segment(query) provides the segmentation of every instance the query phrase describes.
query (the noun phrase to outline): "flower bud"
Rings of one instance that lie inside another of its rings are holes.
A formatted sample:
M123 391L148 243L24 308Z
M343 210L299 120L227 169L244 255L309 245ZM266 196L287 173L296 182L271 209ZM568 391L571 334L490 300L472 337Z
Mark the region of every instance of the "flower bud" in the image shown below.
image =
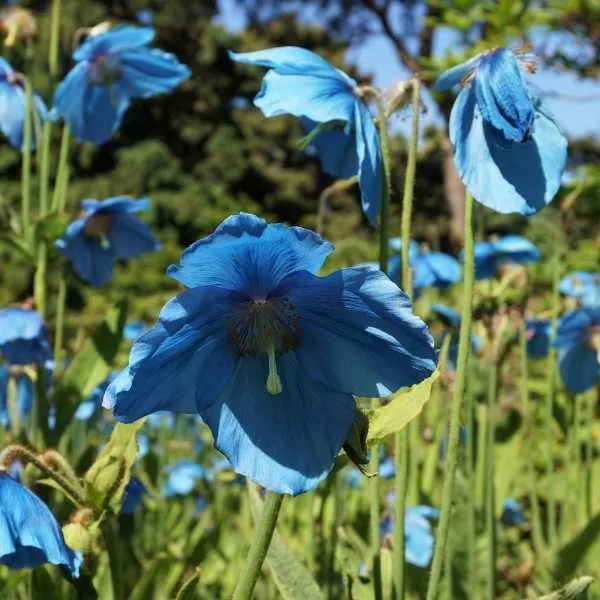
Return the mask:
M84 526L78 523L69 523L62 528L62 529L66 544L71 548L84 554L88 554L92 551L93 543L93 536Z

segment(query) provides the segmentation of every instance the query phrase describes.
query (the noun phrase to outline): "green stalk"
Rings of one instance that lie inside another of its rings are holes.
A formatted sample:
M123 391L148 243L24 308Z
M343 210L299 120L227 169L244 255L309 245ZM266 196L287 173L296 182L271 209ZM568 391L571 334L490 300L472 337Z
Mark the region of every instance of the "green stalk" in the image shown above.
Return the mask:
M49 168L51 135L52 129L52 122L48 119L45 120L43 128L41 154L40 169L40 217L43 217L48 211Z
M32 132L32 87L27 79L24 83L25 91L25 106L22 155L21 190L21 212L23 236L31 243L31 173L32 169L31 158Z
M557 540L556 505L554 490L554 452L553 405L555 392L557 355L555 349L551 347L548 357L547 377L548 383L546 402L547 474L546 472L547 488L548 518L548 539L550 547L554 547ZM558 254L553 258L553 268L552 313L551 338L555 336L560 303L559 287L560 275L560 258Z
M308 555L308 567L311 573L315 576L316 572L316 517L315 513L316 503L316 491L312 490L306 494L308 513L308 546L309 550Z
M372 557L372 568L374 588L374 597L379 600L382 593L380 555L381 548L380 529L380 506L378 477L373 477L368 480L369 502L369 514L370 520L369 524L370 544L370 549ZM369 472L374 473L379 473L379 445L373 445L371 449L371 458L369 464ZM380 404L376 399L372 405L376 407Z
M54 362L56 370L61 370L63 345L65 309L67 288L64 273L61 273L58 283L56 310L56 320L54 338Z
M65 124L63 127L57 172L52 203L52 209L57 211L59 215L63 214L65 210L67 192L69 175L68 166L70 139L70 128Z
M258 523L246 561L244 568L233 595L233 600L248 600L252 597L254 589L259 577L263 563L266 557L270 543L272 538L283 499L283 495L268 490L264 499L260 523Z
M458 455L461 411L465 389L469 354L471 342L472 305L474 282L474 250L473 227L473 198L467 191L465 207L464 274L462 310L463 314L460 328L458 357L449 433L446 463L446 471L444 479L442 501L435 549L426 599L435 600L438 590L444 558L444 550L449 531L451 508Z
M495 600L496 562L495 541L496 543L495 526L494 456L495 421L494 412L497 394L499 365L494 354L490 368L488 386L487 409L487 440L485 457L486 461L486 466L485 523L485 528L487 540L487 563L486 600Z
M584 456L586 485L585 502L586 509L585 511L586 517L589 521L594 513L593 508L593 443L594 407L594 390L588 396L586 415L586 429L585 452Z
M401 600L405 597L405 514L409 477L409 460L414 457L418 460L417 450L418 439L414 439L418 433L414 420L409 426L409 431L403 430L395 433L396 496L395 501L395 525L393 537L393 579L396 599ZM402 209L401 234L402 245L401 250L401 286L412 303L413 296L411 267L409 261L409 255L414 187L417 160L420 108L420 82L416 76L412 81L412 119L404 186ZM418 494L418 466L412 459L410 474L416 493ZM409 434L411 439L412 447L409 443Z
M467 385L467 428L466 451L466 471L467 483L469 492L467 496L467 546L468 568L468 598L475 599L477 595L476 560L476 510L475 499L476 495L475 486L475 475L474 471L475 449L474 428L475 424L474 413L474 398L472 390L472 386Z
M100 528L104 539L109 560L112 588L112 596L113 600L125 600L125 592L124 587L125 583L123 577L123 562L121 548L113 523L109 519L104 519L101 523Z
M59 44L60 22L61 0L53 0L52 6L50 30L49 59L49 72L52 77L56 77L58 75L59 67Z
M46 316L46 291L47 278L46 274L47 270L47 254L48 250L46 240L38 240L36 268L34 280L34 294L37 311L44 317Z

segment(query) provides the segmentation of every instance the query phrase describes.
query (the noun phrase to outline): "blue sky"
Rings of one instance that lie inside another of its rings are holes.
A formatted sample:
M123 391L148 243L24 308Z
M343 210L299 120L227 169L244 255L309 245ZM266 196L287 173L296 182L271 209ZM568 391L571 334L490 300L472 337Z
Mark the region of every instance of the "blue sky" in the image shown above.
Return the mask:
M600 136L600 82L580 79L568 73L561 73L548 69L542 69L528 78L535 88L549 94L545 99L558 124L569 137ZM350 49L347 56L349 62L356 65L362 72L373 74L376 85L384 90L391 87L395 82L406 78L407 72L397 59L395 51L384 35L373 35L365 42ZM245 23L242 11L235 7L235 0L219 0L221 11L217 20L232 32L244 29ZM436 52L442 52L452 48L456 41L450 30L439 33L436 40ZM431 103L425 102L430 109L425 117L425 121L439 123L440 119ZM401 130L408 126L408 119L401 116L396 121L395 126ZM319 22L317 18L309 16L307 20ZM552 97L557 92L559 97ZM556 43L564 43L561 39Z

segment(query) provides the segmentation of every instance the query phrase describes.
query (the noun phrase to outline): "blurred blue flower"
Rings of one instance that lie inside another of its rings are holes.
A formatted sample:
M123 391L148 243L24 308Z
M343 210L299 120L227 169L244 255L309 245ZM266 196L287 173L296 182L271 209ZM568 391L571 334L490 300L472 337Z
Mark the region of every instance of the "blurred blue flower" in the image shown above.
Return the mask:
M134 514L141 503L145 494L147 493L147 489L137 477L132 477L126 487L122 501L120 515L130 515Z
M18 307L10 307L0 310L0 352L6 361L14 365L42 364L51 360L52 355L48 339L48 333L46 325L40 314L33 309Z
M162 410L153 413L148 416L146 423L147 426L152 429L159 429L163 427L170 429L173 429L175 425L175 416L173 413L166 410Z
M11 378L14 380L16 391L16 408L21 418L27 417L31 410L34 400L34 384L29 375L26 371L18 367L13 367L6 364L0 366L0 425L6 428L10 428L10 412L8 406L8 388Z
M346 482L350 488L354 489L359 487L363 477L363 475L357 467L353 467L348 469L344 470L344 478Z
M114 371L109 373L109 376L100 384L94 389L88 398L79 404L74 414L74 419L81 421L88 421L95 415L96 415L101 406L103 396L108 386L117 376L117 372Z
M141 9L136 12L136 18L139 24L145 26L152 26L154 22L154 11L151 9Z
M13 569L33 568L46 563L65 566L74 577L78 577L82 558L80 554L75 552L66 546L60 526L47 506L35 495L19 483L10 478L7 473L0 471L0 564Z
M530 63L506 48L494 48L442 74L435 85L435 90L444 91L461 83L462 87L452 109L449 126L450 137L454 146L454 161L466 187L476 200L497 212L530 215L536 213L550 203L560 186L567 155L567 141L540 100L529 89L522 71L523 67L530 68Z
M144 458L148 454L150 450L150 441L148 437L145 433L138 433L137 438L138 455L138 459Z
M423 568L427 567L430 563L433 555L434 541L432 528L429 519L436 519L439 515L439 511L433 507L427 506L406 507L405 514L405 561L412 565ZM394 520L391 514L387 514L382 521L381 526L381 535L383 536L392 534L394 530Z
M522 236L514 235L506 235L495 240L476 243L474 251L475 257L475 273L477 279L485 279L494 277L500 267L506 264L516 264L525 265L537 261L541 258L541 254L534 244Z
M450 255L440 252L431 251L425 247L421 247L411 240L409 250L409 262L413 275L413 288L416 293L428 287L433 287L444 289L459 281L461 277L461 266L457 259ZM400 281L402 266L401 256L397 254L390 258L388 273L390 278L396 282ZM397 238L391 238L390 247L396 251L401 251L401 242L397 243Z
M126 323L123 330L123 336L125 340L131 341L135 340L146 331L147 328L145 323L141 320L137 320Z
M396 471L394 457L388 456L381 461L380 460L379 469L379 476L383 479L392 479L395 475Z
M150 413L166 409L181 413L199 413L213 433L216 446L231 462L236 471L277 492L296 494L315 487L329 473L354 421L356 407L353 395L386 396L400 388L420 382L434 371L437 356L425 324L412 313L408 299L384 274L373 269L348 268L320 278L314 274L334 247L309 230L277 224L268 225L263 219L244 213L227 218L214 233L184 250L180 265L169 267L169 275L191 288L170 301L162 310L157 324L133 344L128 368L108 387L104 402L120 421L130 422Z
M591 306L600 304L600 275L596 273L578 271L570 273L562 278L559 285L559 289L562 294L566 296L575 298L581 301L582 305Z
M528 319L526 322L526 337L527 335L526 351L528 356L533 359L543 358L548 354L550 347L551 323L546 319Z
M300 118L319 154L323 168L328 173L339 178L348 178L357 175L362 195L362 208L369 221L374 224L378 214L383 188L383 171L378 132L368 108L362 91L357 82L316 54L303 48L288 46L240 54L231 52L229 57L238 62L269 68L254 102L268 118L288 113Z
M517 526L522 524L525 520L524 512L521 503L514 498L510 497L504 501L501 517L501 521L504 525L511 526Z
M73 134L78 140L99 144L106 142L120 126L122 119L130 104L130 100L136 98L147 98L170 92L190 76L190 71L171 54L149 47L154 37L154 29L146 27L118 26L112 29L90 36L72 54L76 64L58 86L55 94L53 114L59 114L70 127Z
M163 496L168 497L179 495L186 495L193 491L198 480L207 478L207 470L201 465L191 460L180 460L175 463L166 467L167 479L162 488L161 492Z
M195 507L197 513L201 513L208 507L209 503L208 499L207 498L203 496L199 496L196 500Z
M582 307L568 313L559 321L556 338L553 345L559 349L558 360L561 377L567 388L576 393L582 393L593 387L600 377L600 306L596 307Z
M147 225L132 215L149 208L149 200L145 198L136 200L125 197L114 197L102 201L94 200L86 200L82 201L83 214L69 225L62 237L54 243L58 250L70 260L76 273L92 285L98 287L107 284L111 279L115 262L122 258L133 258L158 249L160 245Z
M15 149L22 150L24 145L24 123L26 111L26 95L24 87L24 76L14 71L10 64L5 59L0 57L0 129ZM39 95L33 93L32 97L34 109L37 114L32 116L42 122L46 119L47 111L45 104ZM32 125L32 147L35 147L35 130Z

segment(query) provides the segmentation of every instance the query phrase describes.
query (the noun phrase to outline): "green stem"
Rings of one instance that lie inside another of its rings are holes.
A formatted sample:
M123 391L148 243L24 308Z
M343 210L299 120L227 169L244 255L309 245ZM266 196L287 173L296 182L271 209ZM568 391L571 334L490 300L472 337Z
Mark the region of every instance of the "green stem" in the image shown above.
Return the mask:
M56 77L58 75L59 67L59 44L60 22L61 0L53 0L52 6L50 30L49 59L49 72L52 77Z
M395 594L395 598L399 600L405 598L405 514L409 475L409 459L418 458L416 451L418 440L414 439L418 433L414 422L409 425L409 431L403 430L395 434L396 497L395 502L395 524L393 542L393 575ZM404 186L402 209L401 232L401 262L402 266L401 279L401 286L411 301L413 296L411 267L409 261L412 213L417 156L419 128L420 106L420 81L415 77L412 81L412 119ZM418 492L418 469L415 461L411 460L410 474L415 487ZM410 434L412 445L408 443Z
M472 390L472 386L467 385L467 428L466 451L466 469L467 483L469 492L467 495L467 545L468 567L468 598L475 599L477 595L476 560L476 506L475 499L476 495L474 466L475 456L475 446L474 429L475 425L474 412L475 408L474 403L474 395Z
M31 173L32 169L31 158L32 132L32 89L29 81L25 80L25 106L22 155L21 190L21 207L22 227L24 238L31 242Z
M380 509L379 486L378 477L371 477L368 482L370 517L369 531L370 535L370 549L372 557L372 568L374 588L374 597L377 599L381 598L381 590L380 549L381 545L380 532ZM369 472L374 473L379 473L379 445L373 445L371 449L371 458L369 464ZM380 404L376 399L372 404L375 408Z
M50 154L50 147L52 128L52 122L48 118L44 123L43 128L41 154L40 171L40 217L43 217L48 211L49 170Z
M70 141L70 130L68 126L64 124L62 134L58 166L55 180L55 184L52 205L52 209L57 211L59 215L63 214L65 209L69 175L68 169L68 165Z
M63 347L64 325L66 298L67 288L64 273L61 273L58 283L57 299L56 304L56 320L54 336L54 358L55 370L59 371L62 370L62 355Z
M272 538L283 499L283 495L268 490L264 499L260 523L258 525L254 535L244 568L233 595L233 600L249 600L252 596L256 584Z
M594 397L596 392L592 391L588 397L586 416L586 430L585 453L584 457L586 478L586 498L585 502L586 510L586 517L589 521L594 513L593 508L593 445L594 441L593 437L594 415Z
M496 539L495 530L495 524L494 461L494 449L495 427L494 411L497 393L499 365L495 356L493 356L490 366L487 403L487 440L485 457L486 461L486 485L485 504L486 510L485 527L487 542L487 561L486 596L487 600L495 600L496 560L495 543Z
M44 317L46 316L47 278L46 274L47 270L47 257L48 249L45 240L39 240L38 243L36 267L34 282L34 294L37 311Z
M308 555L308 566L311 573L315 576L316 558L316 514L315 516L316 500L317 496L316 491L312 491L306 494L308 511L308 546L309 550Z
M472 305L474 282L474 251L473 228L473 198L467 191L465 207L464 271L462 310L457 366L452 403L452 408L448 442L448 447L441 508L435 549L426 600L435 600L441 576L445 545L449 530L451 507L454 488L455 473L457 464L462 403L465 390L469 353L471 344Z
M109 559L110 570L112 585L112 596L113 600L125 600L124 582L123 575L123 563L121 554L121 547L112 522L108 519L104 519L100 526L105 543Z

